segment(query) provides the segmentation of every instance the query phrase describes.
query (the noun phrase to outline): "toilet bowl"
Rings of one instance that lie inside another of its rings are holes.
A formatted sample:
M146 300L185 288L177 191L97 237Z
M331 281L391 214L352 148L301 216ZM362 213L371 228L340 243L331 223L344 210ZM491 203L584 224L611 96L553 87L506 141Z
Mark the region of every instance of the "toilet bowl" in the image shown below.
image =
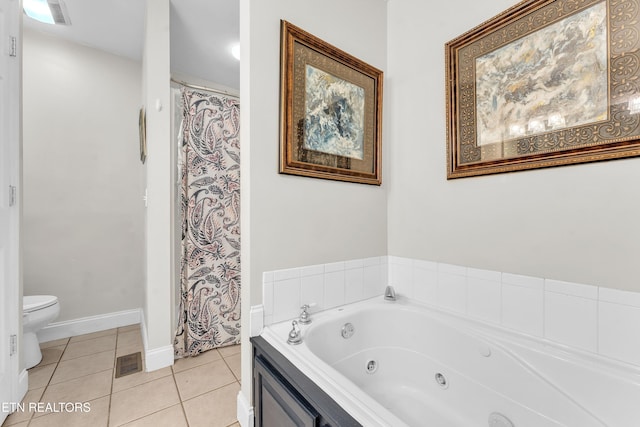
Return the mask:
M56 296L44 295L38 295L34 296L23 296L23 346L25 365L27 370L41 362L42 355L36 333L47 325L59 315L60 307Z

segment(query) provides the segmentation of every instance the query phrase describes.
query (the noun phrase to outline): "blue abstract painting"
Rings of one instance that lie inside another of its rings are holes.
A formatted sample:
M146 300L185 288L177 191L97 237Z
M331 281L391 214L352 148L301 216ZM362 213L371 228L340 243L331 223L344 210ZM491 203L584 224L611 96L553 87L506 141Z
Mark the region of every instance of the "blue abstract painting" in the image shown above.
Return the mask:
M607 119L608 111L607 34L607 1L595 5L476 59L477 141L478 145L490 144L506 140L582 125Z
M305 119L304 148L329 154L363 160L364 156L364 143L365 90L360 87L309 65L306 65L305 102Z

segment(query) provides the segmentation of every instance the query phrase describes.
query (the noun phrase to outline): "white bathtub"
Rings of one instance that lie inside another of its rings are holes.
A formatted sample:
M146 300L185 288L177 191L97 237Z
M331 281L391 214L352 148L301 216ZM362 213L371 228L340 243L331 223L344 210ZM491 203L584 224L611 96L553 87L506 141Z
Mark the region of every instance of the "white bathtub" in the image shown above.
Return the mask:
M365 427L385 426L390 427L478 427L482 426L503 427L591 426L630 427L640 426L640 369L601 357L463 318L399 298L395 303L378 298L314 314L310 325L302 326L303 344L291 345L286 343L292 322L283 322L266 327L261 335ZM347 322L354 326L354 334L346 340L340 331Z

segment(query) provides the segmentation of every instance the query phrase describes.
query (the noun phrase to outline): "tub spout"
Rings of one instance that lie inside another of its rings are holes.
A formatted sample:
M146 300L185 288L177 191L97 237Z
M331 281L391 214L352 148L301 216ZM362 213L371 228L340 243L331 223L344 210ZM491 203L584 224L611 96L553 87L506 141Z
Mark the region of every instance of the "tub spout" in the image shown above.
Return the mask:
M389 285L388 285L385 290L384 295L384 299L388 301L396 301L396 294L394 289L393 286Z

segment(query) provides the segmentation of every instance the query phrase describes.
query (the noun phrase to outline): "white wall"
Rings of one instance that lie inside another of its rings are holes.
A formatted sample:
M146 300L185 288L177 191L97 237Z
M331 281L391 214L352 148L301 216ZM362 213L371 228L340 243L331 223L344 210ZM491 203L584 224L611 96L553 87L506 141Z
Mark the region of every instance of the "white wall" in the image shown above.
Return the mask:
M169 0L148 0L146 9L145 34L143 61L143 101L146 110L147 124L147 140L148 154L146 166L146 172L148 204L146 219L146 267L147 277L145 289L143 342L145 347L145 369L149 371L171 365L173 361L173 341L172 296L175 291L173 282L172 233L173 225L172 216L173 190L172 171L175 167L172 161L170 89L170 5Z
M23 259L24 271L24 294L52 294L58 296L61 306L59 321L137 308L142 305L144 274L144 212L140 196L143 189L143 168L139 161L138 140L138 113L141 92L139 63L93 49L52 38L24 28L23 102L24 162Z
M637 263L640 252L640 189L640 162L639 158L446 181L445 87L444 44L516 3L510 0L481 1L473 0L455 0L435 3L418 0L391 0L389 4L388 70L386 84L388 107L385 113L390 128L387 142L392 151L386 160L389 191L389 255L400 256L640 292Z
M387 248L386 226L387 220L386 183L381 187L323 180L278 174L279 132L280 20L284 19L335 46L384 71L386 66L386 2L382 0L356 0L350 1L330 0L319 2L284 0L241 0L241 39L242 51L241 74L242 156L242 224L243 330L248 331L249 307L262 302L262 273L271 270L385 255ZM243 390L247 396L250 389L249 345L243 355Z

